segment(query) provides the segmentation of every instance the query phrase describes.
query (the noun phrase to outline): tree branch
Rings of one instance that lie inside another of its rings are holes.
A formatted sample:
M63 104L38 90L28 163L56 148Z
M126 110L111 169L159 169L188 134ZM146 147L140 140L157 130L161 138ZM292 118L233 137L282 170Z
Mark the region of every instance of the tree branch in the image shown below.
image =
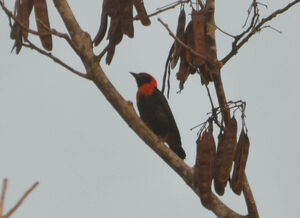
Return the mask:
M16 204L6 215L3 215L3 208L6 194L7 188L7 179L5 178L3 182L2 195L1 194L0 209L0 218L9 218L21 205L31 192L36 188L39 183L37 182L29 189L28 189Z
M131 102L125 101L108 79L99 64L88 39L90 38L87 34L81 30L66 0L53 0L55 5L59 12L74 42L78 48L84 48L77 51L79 56L80 56L85 67L88 75L90 75L95 84L107 99L108 101L116 110L129 126L129 127L135 131L137 135L169 165L186 183L198 195L197 191L193 183L193 169L186 164L172 151L165 145L158 138L145 124L137 115L133 107ZM242 217L230 209L213 194L213 212L220 217Z
M287 5L283 8L275 11L267 17L262 19L260 22L255 24L253 21L246 31L245 31L241 34L235 37L235 40L232 45L232 50L220 61L222 64L223 67L233 56L237 54L238 51L249 39L263 28L263 25L270 21L278 15L283 13L288 10L293 6L300 2L300 0L295 0ZM248 33L239 43L237 42L247 33ZM252 21L254 18L255 20L255 11L253 17ZM249 32L250 28L252 30Z
M2 217L4 209L4 205L6 196L7 186L7 179L6 177L3 181L2 191L1 193L0 208L0 217Z
M23 43L22 45L25 47L32 49L36 51L45 56L49 57L51 59L56 63L60 65L76 75L86 79L90 80L90 79L89 75L84 74L76 70L70 66L65 63L61 60L53 55L52 54L51 52L48 52L42 49L41 49L35 45L27 39L28 40L25 40L28 44Z

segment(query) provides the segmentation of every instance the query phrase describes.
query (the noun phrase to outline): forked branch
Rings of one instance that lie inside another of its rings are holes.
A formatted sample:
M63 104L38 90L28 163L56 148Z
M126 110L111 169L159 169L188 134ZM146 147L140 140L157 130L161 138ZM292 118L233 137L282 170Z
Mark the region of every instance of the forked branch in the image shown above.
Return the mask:
M259 23L257 19L259 15L257 11L257 6L256 0L254 0L254 1L252 5L253 9L253 13L252 20L248 28L243 32L235 37L235 39L232 44L232 49L221 61L223 67L233 56L237 54L238 51L250 38L263 29L265 24L270 21L278 15L283 13L290 9L290 8L298 3L300 3L300 0L296 0L291 2L281 9L279 9L275 11L267 17L262 19Z
M1 193L0 210L0 218L9 218L21 205L31 192L37 187L39 183L37 182L30 187L24 194L20 199L15 205L12 209L10 209L4 216L3 213L3 209L6 197L7 186L8 180L6 178L3 180L2 195Z

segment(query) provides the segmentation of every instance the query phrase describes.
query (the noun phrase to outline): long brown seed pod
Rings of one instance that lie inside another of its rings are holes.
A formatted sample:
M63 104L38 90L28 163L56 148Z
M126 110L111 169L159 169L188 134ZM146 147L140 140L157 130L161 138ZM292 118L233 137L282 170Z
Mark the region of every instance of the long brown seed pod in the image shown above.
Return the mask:
M50 24L48 14L47 5L46 0L34 0L35 15L37 26L38 31L40 35L40 39L43 46L46 50L51 51L52 49L52 36L50 32L49 34Z
M242 191L243 187L244 178L246 165L248 157L250 142L248 136L244 131L244 129L243 128L240 134L235 155L234 166L232 177L230 183L232 189L236 194L240 195Z
M237 144L237 122L236 120L233 116L228 123L228 124L224 129L224 134L220 134L218 138L218 146L217 151L215 168L214 175L214 182L215 190L219 195L223 195L228 180L229 180L233 162L234 158L235 151Z
M210 130L202 133L199 137L197 141L197 154L194 175L194 180L195 184L198 189L200 196L201 202L206 208L211 209L212 203L212 194L211 185L212 183L214 166L216 149L215 142L212 134L212 130Z

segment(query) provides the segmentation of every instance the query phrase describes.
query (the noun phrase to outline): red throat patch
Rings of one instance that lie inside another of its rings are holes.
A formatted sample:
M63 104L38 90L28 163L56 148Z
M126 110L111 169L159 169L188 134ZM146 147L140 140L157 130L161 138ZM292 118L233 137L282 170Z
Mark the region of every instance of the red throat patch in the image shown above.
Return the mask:
M137 92L137 97L138 99L141 95L146 96L152 95L154 91L157 86L157 83L155 79L153 78L150 83L146 83L144 84L140 87L139 88Z

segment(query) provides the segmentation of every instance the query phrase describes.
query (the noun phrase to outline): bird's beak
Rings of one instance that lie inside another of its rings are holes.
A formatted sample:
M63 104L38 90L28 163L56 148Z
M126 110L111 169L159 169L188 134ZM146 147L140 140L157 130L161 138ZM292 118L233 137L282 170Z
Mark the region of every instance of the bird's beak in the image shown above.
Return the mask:
M133 77L137 78L137 73L131 72L130 73Z

